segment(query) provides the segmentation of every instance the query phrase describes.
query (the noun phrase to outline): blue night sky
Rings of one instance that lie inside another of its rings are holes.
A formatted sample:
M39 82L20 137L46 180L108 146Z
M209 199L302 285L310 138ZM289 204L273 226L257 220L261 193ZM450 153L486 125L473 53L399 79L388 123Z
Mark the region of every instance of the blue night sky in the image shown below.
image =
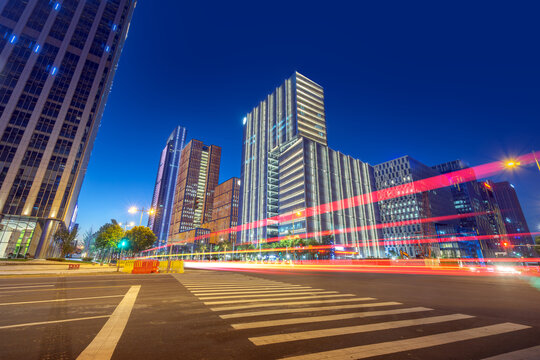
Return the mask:
M188 137L222 146L221 181L240 174L243 116L296 69L324 87L329 146L373 165L407 154L429 165L457 159L476 165L540 149L540 81L538 35L540 31L537 2L418 2L390 1L324 2L323 6L311 1L235 2L209 1L139 0L79 199L79 221L82 230L95 229L112 218L138 222L138 216L126 213L130 205L150 206L161 149L176 125L188 128ZM540 227L540 172L531 165L517 171L498 175L494 180L508 180L515 184L532 232Z

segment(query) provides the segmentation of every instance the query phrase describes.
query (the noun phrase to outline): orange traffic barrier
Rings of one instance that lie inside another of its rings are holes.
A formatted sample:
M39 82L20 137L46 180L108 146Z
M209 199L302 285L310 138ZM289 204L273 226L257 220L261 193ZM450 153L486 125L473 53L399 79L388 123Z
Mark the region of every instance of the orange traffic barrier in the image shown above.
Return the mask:
M157 260L138 260L134 262L132 273L133 274L142 274L157 273L159 268L159 261Z
M80 264L69 264L68 266L68 270L75 270L80 268Z

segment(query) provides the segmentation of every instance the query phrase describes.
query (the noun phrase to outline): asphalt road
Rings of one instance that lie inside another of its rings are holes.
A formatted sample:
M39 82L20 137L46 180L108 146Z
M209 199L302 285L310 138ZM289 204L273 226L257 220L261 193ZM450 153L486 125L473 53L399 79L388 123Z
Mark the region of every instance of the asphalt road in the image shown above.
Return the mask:
M294 357L298 359L484 359L499 355L495 360L540 359L540 290L529 279L403 275L384 274L204 271L187 269L185 274L115 275L53 277L15 277L0 279L0 359L276 359Z

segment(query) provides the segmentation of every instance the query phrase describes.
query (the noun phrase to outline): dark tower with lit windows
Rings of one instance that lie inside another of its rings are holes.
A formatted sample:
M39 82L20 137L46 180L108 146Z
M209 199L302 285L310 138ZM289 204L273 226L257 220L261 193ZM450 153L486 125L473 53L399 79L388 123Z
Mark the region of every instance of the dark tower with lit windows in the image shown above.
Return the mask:
M0 257L30 255L45 257L53 254L52 236L60 224L68 226L74 221L78 197L94 142L135 5L136 0L65 0L61 1L39 0L9 0L0 2Z

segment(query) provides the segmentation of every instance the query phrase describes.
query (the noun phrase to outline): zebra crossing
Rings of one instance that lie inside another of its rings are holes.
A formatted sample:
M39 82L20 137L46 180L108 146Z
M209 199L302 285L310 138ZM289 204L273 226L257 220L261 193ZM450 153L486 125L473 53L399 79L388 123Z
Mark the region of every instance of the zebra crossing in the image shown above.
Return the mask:
M257 347L266 347L283 344L294 344L325 339L336 339L353 336L362 341L355 346L348 346L335 349L299 346L303 353L298 355L298 349L280 358L285 359L306 360L311 359L360 359L392 354L510 333L531 328L530 326L508 322L467 328L471 324L461 323L476 317L468 314L442 314L435 309L419 306L409 307L399 302L369 297L362 297L351 294L254 277L245 274L212 272L196 272L175 277L188 290L234 329L244 333L249 341ZM436 334L397 339L375 343L369 343L372 335L388 331L411 328L420 332L427 325L440 324L445 332ZM536 351L532 357L523 359L540 359L540 352ZM458 324L458 330L447 331L451 324ZM345 325L336 325L335 321L349 321ZM308 326L316 326L315 330ZM349 325L352 320L355 325Z

